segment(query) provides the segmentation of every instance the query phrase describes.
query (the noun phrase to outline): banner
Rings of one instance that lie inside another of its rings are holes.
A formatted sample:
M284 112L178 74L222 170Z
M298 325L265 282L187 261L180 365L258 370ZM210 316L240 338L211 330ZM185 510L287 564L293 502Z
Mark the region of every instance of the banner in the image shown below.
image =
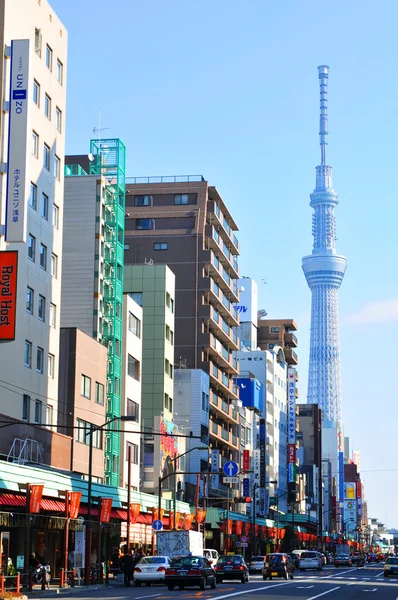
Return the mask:
M159 516L159 509L157 508L152 508L153 517L153 521L158 520L162 520L164 515L164 509L161 509L160 514Z
M16 318L17 290L17 279L18 251L1 251L0 254L0 341L10 341L15 340Z
M288 368L288 434L288 444L296 444L296 370L293 368Z
M193 520L195 516L195 514L193 513L188 513L190 514L185 514L184 525L184 529L187 530L191 529Z
M204 522L206 515L206 510L198 510L198 511L196 515L196 520L197 524Z
M270 493L268 488L260 488L259 491L259 516L262 517L267 518L269 510L270 504Z
M40 512L40 508L44 485L30 485L30 513L38 513Z
M129 512L130 519L130 523L133 524L137 523L137 520L140 513L140 504L134 503L130 503Z
M100 522L110 523L110 520L112 505L112 498L103 498L101 499L101 503Z
M236 521L235 528L236 535L241 535L242 533L242 521Z
M259 431L260 453L260 486L265 488L266 482L266 423L265 419L260 419Z
M261 450L257 449L253 451L253 486L255 483L258 488L260 481L260 451Z
M68 497L69 495L69 517L73 519L77 519L78 518L81 499L82 493L80 492L69 492Z
M242 470L245 474L250 468L250 451L245 449L244 451L243 449L243 470Z
M212 473L216 473L218 474L211 475L211 484L212 488L219 488L219 484L220 480L218 472L219 470L219 458L220 454L219 450L215 449L213 449L211 453L211 471Z
M180 512L176 512L176 516L175 523L177 524L174 524L174 513L170 513L169 519L170 525L170 529L178 529L180 522L181 513Z

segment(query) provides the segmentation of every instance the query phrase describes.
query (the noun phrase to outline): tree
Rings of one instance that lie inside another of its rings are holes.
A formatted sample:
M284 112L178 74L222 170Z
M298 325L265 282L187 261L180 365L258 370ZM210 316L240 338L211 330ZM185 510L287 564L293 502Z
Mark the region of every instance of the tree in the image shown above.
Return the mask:
M289 553L296 549L297 545L297 536L294 531L292 526L291 525L287 525L285 529L285 533L281 546L281 552L284 552Z

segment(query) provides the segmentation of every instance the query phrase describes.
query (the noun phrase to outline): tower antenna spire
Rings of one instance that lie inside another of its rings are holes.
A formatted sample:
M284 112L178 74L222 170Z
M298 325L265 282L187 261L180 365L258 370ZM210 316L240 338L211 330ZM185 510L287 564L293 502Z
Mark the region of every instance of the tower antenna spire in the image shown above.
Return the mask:
M326 166L326 151L328 131L328 116L327 111L328 107L327 104L328 102L327 93L329 66L323 65L318 67L318 74L320 85L320 131L319 129L321 152L321 166Z

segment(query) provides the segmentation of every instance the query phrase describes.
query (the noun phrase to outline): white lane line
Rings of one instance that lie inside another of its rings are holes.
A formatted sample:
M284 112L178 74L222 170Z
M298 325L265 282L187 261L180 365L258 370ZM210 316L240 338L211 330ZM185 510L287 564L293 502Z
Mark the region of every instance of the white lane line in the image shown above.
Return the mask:
M346 574L346 573L350 573L352 574L356 569L349 569L349 570L341 572L342 571L339 571L336 573L327 576L322 578L323 579L327 579L334 578L338 579L342 577L339 576ZM338 576L337 574L338 572Z
M333 588L318 595L314 596L311 597L306 600L314 600L330 593L339 589L340 589L340 586Z
M293 583L293 581L289 581L291 582L282 583L271 585L269 585L254 589L250 589L243 591L227 594L220 596L216 596L217 600L223 600L223 599L241 595L248 594L265 590L273 589L277 587L285 586L294 584Z
M382 572L375 576L375 578L377 578L381 576L382 574L383 576L383 570Z
M139 596L135 598L135 600L139 600L145 598L151 598L163 595L161 594L152 594L154 595Z

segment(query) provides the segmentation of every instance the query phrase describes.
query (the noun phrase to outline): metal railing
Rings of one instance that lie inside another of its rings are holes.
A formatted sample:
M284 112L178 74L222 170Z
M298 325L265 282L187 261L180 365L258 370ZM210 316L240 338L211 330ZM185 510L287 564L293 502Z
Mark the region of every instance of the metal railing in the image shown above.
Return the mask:
M142 184L165 183L174 183L197 182L204 182L205 180L202 175L182 175L178 176L160 176L138 177L126 177L126 184Z

